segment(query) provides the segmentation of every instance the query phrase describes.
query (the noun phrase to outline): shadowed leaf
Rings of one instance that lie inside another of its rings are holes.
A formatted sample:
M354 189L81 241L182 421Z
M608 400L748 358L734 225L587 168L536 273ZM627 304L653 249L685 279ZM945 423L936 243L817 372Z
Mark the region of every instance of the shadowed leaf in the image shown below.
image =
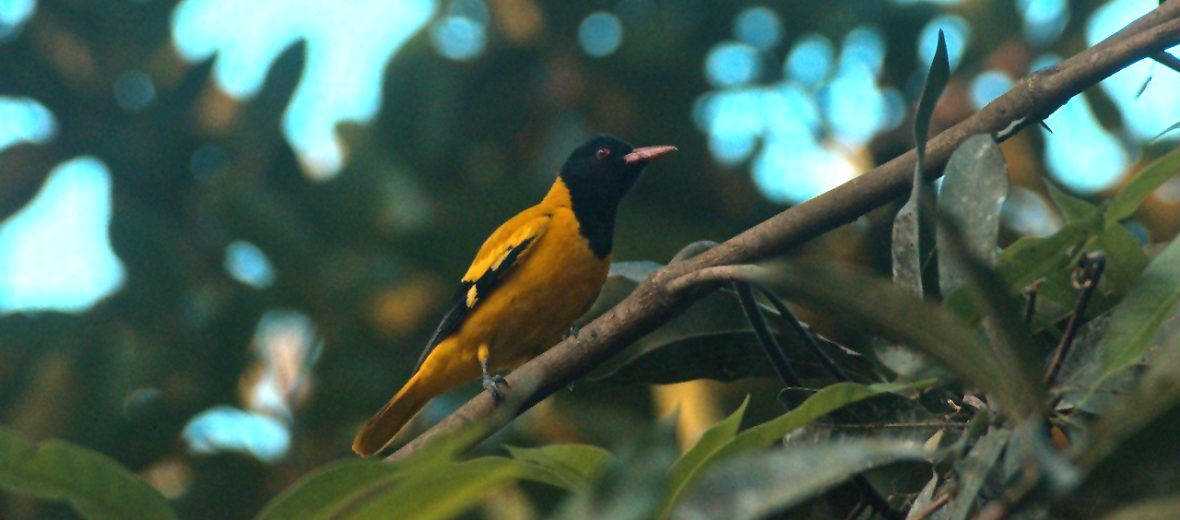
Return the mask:
M1137 173L1105 206L1105 216L1108 223L1114 223L1127 218L1134 214L1151 193L1170 178L1180 171L1180 146L1153 162Z
M1011 435L1011 430L996 429L989 432L979 439L966 457L955 466L958 477L958 489L948 508L950 512L949 518L953 520L963 520L968 518L974 504L985 481L987 476L996 464L1004 450Z
M975 135L967 140L954 151L947 164L938 198L939 213L957 223L962 240L973 256L982 260L988 265L994 266L997 259L997 240L999 231L1000 209L1008 193L1008 175L1004 158L991 135ZM945 241L941 236L946 231L940 226L940 236L937 244L939 254L940 292L946 296L961 287L967 275L963 273L963 267L948 258Z
M596 446L581 444L554 444L535 448L525 448L509 447L508 450L514 459L540 466L566 483L566 488L576 490L588 489L601 473L605 466L614 460L614 456L609 452Z
M154 519L175 519L176 515L167 502L158 492L111 458L83 447L55 440L38 443L28 442L9 429L0 426L0 488L44 499L66 501L83 517L89 519L118 519L131 518Z
M710 457L733 439L737 432L749 401L748 396L739 407L728 417L709 428L690 449L679 458L669 469L667 475L667 489L661 509L660 518L666 517L671 510L672 506L685 488L693 479Z
M933 454L917 442L900 440L847 439L839 442L830 442L767 453L751 454L725 462L709 470L689 491L676 509L674 516L680 519L710 519L714 518L747 519L762 518L769 514L786 509L818 496L833 487L866 470L902 461L924 461Z
M1157 257L1147 267L1131 287L1125 300L1114 310L1109 327L1101 343L1103 355L1102 379L1134 363L1142 357L1160 327L1180 299L1180 238L1177 238Z

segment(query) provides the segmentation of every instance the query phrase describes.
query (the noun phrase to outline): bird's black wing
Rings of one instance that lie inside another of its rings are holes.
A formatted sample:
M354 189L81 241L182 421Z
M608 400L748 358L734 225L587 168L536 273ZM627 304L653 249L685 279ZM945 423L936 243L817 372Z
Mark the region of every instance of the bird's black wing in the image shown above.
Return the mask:
M452 304L433 334L419 358L412 373L417 373L425 360L436 346L456 331L479 301L483 299L499 284L521 256L534 241L538 235L534 235L506 249L498 259L476 279L462 282L458 291L452 299Z

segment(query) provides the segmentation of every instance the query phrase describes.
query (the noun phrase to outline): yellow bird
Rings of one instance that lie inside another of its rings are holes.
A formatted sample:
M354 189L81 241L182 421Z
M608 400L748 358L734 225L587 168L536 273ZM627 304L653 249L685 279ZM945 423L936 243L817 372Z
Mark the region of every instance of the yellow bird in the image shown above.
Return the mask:
M352 449L361 456L370 456L384 449L408 421L433 397L482 376L483 386L499 400L504 379L495 372L517 367L557 343L572 323L591 306L605 281L609 269L615 220L619 203L651 161L676 151L671 145L634 148L616 137L600 135L573 150L544 199L505 222L484 242L462 280L457 295L422 354L409 381L357 432Z

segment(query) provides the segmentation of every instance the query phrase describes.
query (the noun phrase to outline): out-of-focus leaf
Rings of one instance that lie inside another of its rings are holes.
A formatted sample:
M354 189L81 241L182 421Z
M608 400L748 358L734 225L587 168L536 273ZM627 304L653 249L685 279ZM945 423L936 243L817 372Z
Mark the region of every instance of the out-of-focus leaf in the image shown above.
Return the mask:
M666 517L682 491L709 459L715 453L731 441L736 434L749 401L748 396L740 406L728 417L709 428L690 449L679 458L669 469L667 476L667 486L661 510L660 518Z
M956 223L962 240L967 246L971 254L990 265L995 265L997 258L997 244L1001 207L1008 194L1008 174L1003 156L991 135L980 134L970 137L954 151L947 163L938 197L938 206L940 214ZM949 294L961 287L966 276L958 264L948 259L945 241L940 235L946 231L939 226L940 237L937 242L939 256L940 290L943 295Z
M612 372L595 377L621 383L667 384L699 379L712 379L720 381L731 381L746 377L774 377L775 373L769 365L758 341L751 330L738 330L703 333L682 337L656 346L629 359Z
M581 444L555 444L534 448L525 448L509 447L508 450L514 459L540 466L565 482L567 488L577 490L588 489L614 457L610 452L596 446Z
M619 262L612 262L609 270L608 277L619 277L627 279L637 283L642 283L654 272L664 266L660 263L652 261L623 261Z
M1127 218L1134 214L1151 193L1180 170L1180 146L1148 165L1134 176L1105 206L1105 217L1107 222L1112 224Z
M901 440L863 439L847 439L839 442L831 442L768 453L751 454L731 460L712 468L690 488L682 502L676 507L674 517L681 519L756 519L786 509L818 496L829 489L859 473L876 467L903 461L925 461L933 454L918 442Z
M83 517L89 519L115 519L132 518L155 519L176 519L176 515L164 497L113 459L94 451L61 441L53 440L37 443L28 442L14 431L0 426L0 488L44 499L66 501Z
M596 371L589 380L608 380L615 383L668 384L700 379L728 381L749 377L775 378L776 374L767 361L762 347L751 329L739 330L727 330L689 335L653 345L641 352L621 355L621 359L610 364L610 371ZM825 379L831 376L811 351L802 347L792 335L779 334L780 340L787 350L796 371L803 379ZM828 352L845 371L867 379L875 377L870 363L862 357L832 344Z
M1103 273L1102 288L1108 292L1119 297L1125 294L1147 265L1149 260L1143 250L1142 246L1134 236L1121 224L1115 223L1096 236L1092 247L1087 247L1085 251L1100 250L1106 254L1106 265Z
M786 270L766 271L760 283L780 290L797 301L825 308L834 308L846 313L883 337L914 348L941 363L957 376L983 389L997 399L1002 407L1014 416L1021 417L1044 406L1037 381L1028 381L1024 371L1014 373L1002 363L991 349L980 342L977 334L946 310L918 300L903 290L861 272L813 264L791 264Z
M943 32L939 31L936 51L925 81L914 121L914 132L917 157L910 198L899 211L895 218L892 233L893 278L896 284L919 296L923 294L923 282L922 278L923 264L928 257L933 239L929 218L923 214L924 205L933 200L932 187L924 175L925 159L925 149L931 117L938 100L949 78L949 65Z
M1180 517L1180 494L1167 497L1143 501L1122 507L1115 511L1102 517L1105 520L1174 520Z
M1007 281L1010 290L1020 291L1039 279L1072 267L1074 248L1085 241L1090 235L1090 230L1101 221L1096 215L1092 220L1076 223L1068 223L1055 233L1047 237L1027 237L1019 239L1003 251L1000 256L1000 270Z
M1051 199L1068 222L1083 225L1090 225L1094 231L1100 228L1101 222L1097 217L1101 214L1098 206L1066 192L1052 183L1046 183L1046 187Z
M1137 361L1141 358L1160 327L1180 299L1180 238L1177 238L1158 256L1151 262L1131 287L1122 303L1114 310L1109 327L1101 343L1103 355L1103 370L1101 378L1105 378Z
M258 516L256 520L279 520L293 518L320 518L325 516L326 512L332 510L339 499L358 493L385 478L390 478L396 475L401 468L396 465L376 461L358 460L350 460L336 463L317 470L305 476L272 500Z
M1001 429L993 429L978 440L966 457L955 466L958 477L958 489L949 507L949 518L953 520L963 520L967 518L988 474L992 471L1007 444L1012 431Z
M933 379L906 384L890 383L867 385L852 383L837 383L824 388L791 411L768 422L758 425L738 434L735 438L707 459L706 464L719 460L767 447L781 439L786 435L834 411L854 403L887 393L896 393L928 387L933 384Z
M356 519L409 517L426 520L450 518L472 507L485 497L510 481L525 479L562 487L562 481L541 467L512 459L497 457L484 457L461 463L448 462L430 465L424 469L411 468L399 475L382 479L356 493L345 496L324 510L324 518Z
M933 472L932 477L919 493L912 504L906 517L906 520L912 520L923 514L933 501L935 492L938 486L939 480L938 472ZM946 517L945 506L932 514L926 517L929 520L942 520Z
M676 458L678 450L675 438L675 421L673 416L670 420L663 420L647 432L617 450L617 457L610 463L592 491L573 494L560 506L554 518L571 520L593 518L628 520L646 520L658 516L666 472Z

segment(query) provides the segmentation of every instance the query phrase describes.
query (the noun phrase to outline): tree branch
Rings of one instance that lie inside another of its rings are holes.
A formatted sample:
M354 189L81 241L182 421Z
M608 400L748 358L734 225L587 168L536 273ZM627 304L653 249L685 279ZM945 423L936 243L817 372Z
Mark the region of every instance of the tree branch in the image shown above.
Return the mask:
M690 284L695 290L687 290L683 281L675 292L669 289L669 283L685 275L705 268L752 262L782 254L805 241L851 221L907 192L909 188L916 154L912 150L824 194L785 211L707 251L659 270L623 301L567 339L506 376L511 388L523 388L525 380L536 384L536 390L524 400L523 410L577 379L637 339L671 319L711 289L716 288L716 283ZM1020 128L1037 123L1086 88L1134 62L1147 58L1180 42L1180 0L1166 2L1102 42L1054 66L1027 77L977 113L930 140L925 149L929 175L938 176L954 148L971 135L989 133L1002 140L1014 135ZM495 421L490 431L507 424L507 419L489 418L496 407L487 392L479 394L459 409L390 456L390 460L404 458L437 437L455 432L474 422L484 420Z

